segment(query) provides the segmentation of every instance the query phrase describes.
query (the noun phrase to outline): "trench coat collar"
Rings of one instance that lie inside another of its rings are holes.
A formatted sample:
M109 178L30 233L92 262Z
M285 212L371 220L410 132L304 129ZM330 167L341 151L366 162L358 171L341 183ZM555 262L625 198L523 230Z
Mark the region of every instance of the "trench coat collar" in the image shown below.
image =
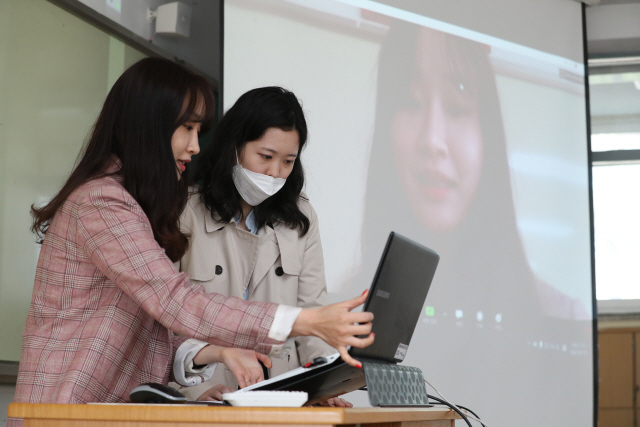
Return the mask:
M214 220L209 210L205 208L202 210L203 212L205 224L205 229L207 233L211 232L216 231L230 224L236 225L233 219L228 222L218 221Z

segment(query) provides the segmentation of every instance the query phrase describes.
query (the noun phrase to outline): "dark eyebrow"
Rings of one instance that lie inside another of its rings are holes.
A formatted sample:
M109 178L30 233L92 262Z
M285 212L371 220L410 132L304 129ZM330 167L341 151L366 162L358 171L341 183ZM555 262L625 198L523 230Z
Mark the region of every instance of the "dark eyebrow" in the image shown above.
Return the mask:
M263 147L262 149L272 153L274 154L278 154L279 153L275 150L270 148ZM297 154L288 154L287 157L297 157Z

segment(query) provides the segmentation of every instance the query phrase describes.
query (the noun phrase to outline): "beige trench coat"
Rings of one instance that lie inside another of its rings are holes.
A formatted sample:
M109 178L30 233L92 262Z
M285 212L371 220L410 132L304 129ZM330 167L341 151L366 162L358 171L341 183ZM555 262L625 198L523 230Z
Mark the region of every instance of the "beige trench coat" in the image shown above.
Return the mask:
M194 193L181 217L181 229L191 235L189 249L180 262L181 271L187 272L193 282L201 284L207 292L215 292L226 296L243 298L246 288L249 287L248 301L262 301L300 307L316 307L326 304L327 296L323 256L316 213L306 198L301 197L299 203L300 210L309 218L310 228L305 236L299 237L297 229L293 230L284 225L266 226L259 230L258 235L236 228L235 222L225 223L215 221L201 202L198 195ZM288 339L284 346L275 346L270 355L273 365L269 372L270 378L301 366L317 357L336 353L334 349L317 337L298 337ZM214 385L225 384L233 390L237 389L238 384L234 376L224 365L219 364L211 380L200 385L181 389L182 393L193 400Z

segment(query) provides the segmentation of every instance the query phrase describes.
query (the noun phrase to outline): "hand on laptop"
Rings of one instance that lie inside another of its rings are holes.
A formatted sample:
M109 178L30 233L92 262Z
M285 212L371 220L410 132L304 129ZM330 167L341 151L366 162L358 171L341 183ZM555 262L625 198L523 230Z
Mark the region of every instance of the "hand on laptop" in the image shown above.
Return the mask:
M312 309L303 309L294 323L290 336L316 336L322 339L328 344L337 349L344 361L350 365L360 368L361 364L350 356L347 350L347 346L362 348L372 344L374 340L374 334L371 333L373 314L368 312L352 312L350 311L366 302L367 290L362 295L351 300ZM359 338L355 335L368 335L364 338Z
M235 348L220 347L213 345L208 345L201 350L193 359L194 364L198 365L214 363L220 362L225 364L228 369L232 372L238 381L239 386L243 388L264 380L264 376L262 367L259 362L262 362L267 368L271 368L272 363L269 357L263 354L250 350Z
M269 357L263 354L250 350L243 350L235 348L225 348L222 350L223 356L223 362L229 370L233 373L237 380L240 388L244 388L248 386L264 380L264 376L262 367L258 361L261 361L268 368L272 368L272 363Z

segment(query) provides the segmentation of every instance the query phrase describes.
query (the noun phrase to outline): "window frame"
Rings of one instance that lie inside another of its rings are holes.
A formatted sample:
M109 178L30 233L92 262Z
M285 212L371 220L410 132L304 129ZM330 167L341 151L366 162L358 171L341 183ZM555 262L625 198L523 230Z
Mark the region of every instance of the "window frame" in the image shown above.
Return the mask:
M617 72L626 72L632 70L637 70L640 65L640 56L617 56L605 58L588 58L588 71L590 75L597 74L607 74ZM589 148L591 163L591 168L599 166L609 166L635 164L640 163L640 149L597 151L593 151L590 143ZM598 316L616 316L634 314L640 313L640 299L610 300L601 300L597 299L594 288L594 298L597 304L597 312ZM597 268L597 259L595 256L595 229L594 231L593 243L594 247L594 269ZM591 140L592 130L590 127L589 132L589 137ZM592 200L592 212L595 205L593 198ZM591 113L589 113L589 119L591 122ZM595 272L594 274L594 282L596 281Z

